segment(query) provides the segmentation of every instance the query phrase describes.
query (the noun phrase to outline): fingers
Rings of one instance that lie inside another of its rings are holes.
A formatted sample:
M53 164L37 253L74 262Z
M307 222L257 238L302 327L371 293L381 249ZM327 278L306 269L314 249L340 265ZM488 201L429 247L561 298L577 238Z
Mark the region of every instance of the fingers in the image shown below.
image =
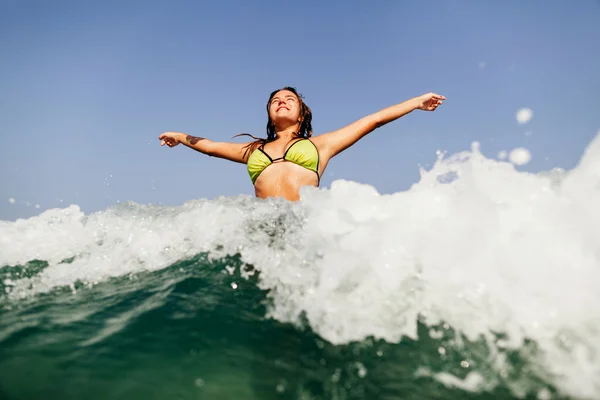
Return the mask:
M440 95L435 93L430 93L431 99L431 103L429 108L430 112L436 110L438 106L442 105L444 100L446 99L445 96Z
M169 136L168 132L166 132L159 135L158 139L162 141L161 142L160 145L163 146L168 145L166 146L173 147L175 144L173 138L170 136Z
M160 145L163 146L168 145L166 146L172 147L176 145L176 142L169 136L165 134L161 134L159 137L159 140L161 140Z
M158 139L161 140L173 139L171 138L176 134L173 132L163 132L163 133L159 135Z
M431 92L422 96L422 97L430 99L441 100L446 100L446 97L433 92Z
M424 103L424 105L423 109L429 111L435 111L443 102L442 98L445 99L442 95L441 98L432 98Z
M430 93L431 98L437 100L444 100L446 99L445 96L434 93Z
M431 92L421 96L422 103L420 109L428 111L432 111L436 110L439 105L443 104L443 101L446 100L446 97L442 95L435 93Z

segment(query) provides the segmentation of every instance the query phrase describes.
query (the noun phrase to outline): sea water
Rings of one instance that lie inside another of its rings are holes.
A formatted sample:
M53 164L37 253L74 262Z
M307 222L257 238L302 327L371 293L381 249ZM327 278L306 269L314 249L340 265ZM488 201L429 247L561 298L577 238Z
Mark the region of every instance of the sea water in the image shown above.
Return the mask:
M496 160L484 157L475 143L469 151L440 158L409 190L382 196L371 186L340 180L327 189L303 188L300 202L256 199L246 196L191 201L176 207L124 203L88 215L75 206L49 210L29 219L0 223L0 399L104 399L108 398L181 399L373 399L600 398L600 131L572 171L555 170L534 174L518 171L514 160Z

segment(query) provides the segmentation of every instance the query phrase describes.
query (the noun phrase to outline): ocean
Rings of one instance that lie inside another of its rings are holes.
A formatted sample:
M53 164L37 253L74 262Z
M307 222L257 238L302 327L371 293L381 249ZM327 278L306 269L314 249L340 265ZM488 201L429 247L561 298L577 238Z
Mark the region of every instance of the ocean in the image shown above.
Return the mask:
M408 190L384 195L367 185L338 179L327 189L304 188L299 203L243 196L193 200L179 206L121 203L87 215L77 206L49 210L29 219L0 222L0 399L349 399L600 399L600 132L574 169L527 174L508 161L485 158L474 144L471 150L449 156L441 154L432 169L421 171L421 179Z

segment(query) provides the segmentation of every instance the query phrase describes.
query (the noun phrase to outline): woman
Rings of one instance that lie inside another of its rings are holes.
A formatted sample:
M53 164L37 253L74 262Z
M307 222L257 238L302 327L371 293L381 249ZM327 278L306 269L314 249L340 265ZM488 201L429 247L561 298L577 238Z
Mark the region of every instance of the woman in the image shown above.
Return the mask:
M257 198L282 197L292 201L298 200L300 188L306 185L317 186L330 159L340 153L377 128L397 119L416 109L434 111L446 97L432 93L425 94L381 110L340 129L318 136L312 137L312 114L310 108L304 103L301 95L291 86L271 92L267 106L268 118L266 139L260 139L247 134L257 140L247 143L216 142L203 138L175 132L166 132L160 135L161 145L173 147L181 143L204 154L246 164Z

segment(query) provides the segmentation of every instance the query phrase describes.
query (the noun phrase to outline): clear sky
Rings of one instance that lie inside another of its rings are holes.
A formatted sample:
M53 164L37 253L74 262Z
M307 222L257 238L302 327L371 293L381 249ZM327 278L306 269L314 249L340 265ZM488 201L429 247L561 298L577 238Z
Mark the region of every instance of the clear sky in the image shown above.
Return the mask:
M531 162L519 169L535 172L556 167L571 169L600 128L600 1L400 1L159 1L1 0L0 7L0 219L9 220L36 215L46 209L77 204L86 212L101 210L119 201L176 205L192 199L254 193L244 165L208 157L181 146L171 149L160 146L157 137L163 131L176 130L224 142L242 131L264 136L266 120L265 104L271 90L287 85L296 86L312 109L315 135L333 130L384 107L430 91L446 95L447 101L434 114L417 111L372 133L330 163L321 182L325 189L337 178L371 184L384 194L406 189L418 179L419 166L432 166L438 149L451 153L469 149L472 141L480 141L483 154L495 158L499 151L525 146L532 154ZM515 113L524 106L533 109L533 116L527 124L518 124Z

